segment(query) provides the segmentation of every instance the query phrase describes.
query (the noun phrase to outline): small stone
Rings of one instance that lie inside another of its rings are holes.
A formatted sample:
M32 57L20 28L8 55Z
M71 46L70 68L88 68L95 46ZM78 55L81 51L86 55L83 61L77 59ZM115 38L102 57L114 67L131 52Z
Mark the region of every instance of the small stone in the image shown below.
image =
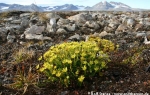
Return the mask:
M120 81L120 83L124 83L124 81Z
M150 64L149 66L145 68L145 70L146 72L150 72Z
M79 42L80 38L80 35L78 34L76 34L68 38L70 40L78 40Z
M68 93L68 91L63 91L63 93L62 91L60 95L67 95Z

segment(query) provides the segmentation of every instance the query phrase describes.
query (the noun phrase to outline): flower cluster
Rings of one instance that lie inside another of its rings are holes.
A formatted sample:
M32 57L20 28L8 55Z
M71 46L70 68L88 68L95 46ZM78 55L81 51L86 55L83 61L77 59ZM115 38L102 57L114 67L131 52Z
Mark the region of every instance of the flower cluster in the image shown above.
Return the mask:
M88 40L89 41L93 41L97 42L98 45L100 49L101 50L106 53L106 52L110 52L115 50L115 46L114 43L113 43L110 41L105 39L101 39L98 37L93 36L91 35ZM116 47L118 47L117 45Z
M99 47L96 41L78 42L74 42L64 43L53 46L51 46L49 50L42 56L38 59L40 60L44 59L44 63L43 66L39 68L39 71L45 73L48 77L50 81L59 81L67 86L70 84L70 81L74 81L80 84L87 78L94 76L95 74L100 72L102 69L106 68L106 65L109 60L109 56L103 51L109 50L107 49L105 50L104 48L107 47L107 43L110 42L106 40L104 40L100 42L102 42L103 46L103 49ZM111 44L111 47L108 47L110 51L111 50L114 48L113 45L114 44ZM106 44L106 46L104 45ZM105 44L104 43L105 41Z

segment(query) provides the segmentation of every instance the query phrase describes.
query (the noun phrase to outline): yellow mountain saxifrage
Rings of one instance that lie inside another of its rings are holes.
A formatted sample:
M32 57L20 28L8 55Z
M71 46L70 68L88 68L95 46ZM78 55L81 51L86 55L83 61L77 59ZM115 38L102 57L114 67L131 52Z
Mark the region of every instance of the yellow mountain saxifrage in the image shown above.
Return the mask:
M114 43L111 42L111 41L104 39L100 39L99 37L91 36L90 36L88 40L89 41L95 41L96 42L98 46L101 50L102 51L106 53L107 52L114 51L115 50L115 46ZM95 49L96 51L96 48Z
M78 81L82 83L85 77L83 76L85 75L81 75L80 77L79 75Z
M103 51L105 47L109 48L107 50L108 53L108 50L113 50L113 43L110 42L106 40L104 40L97 39L98 41L95 41L94 40L83 42L84 41L78 42L71 42L59 44L51 47L50 48L44 55L42 59L41 56L39 60L42 60L43 58L43 66L39 67L39 71L43 72L43 73L48 76L50 81L54 81L54 80L58 82L58 81L62 83L66 86L70 85L70 83L74 82L79 84L81 85L84 81L84 79L90 78L96 74L97 73L101 72L102 69L106 68L107 64L109 61L109 57L106 52L106 49L105 52ZM99 45L99 41L102 41L101 43L100 44L103 44L101 48ZM112 45L107 46L107 43L109 43ZM111 46L111 48L108 47ZM105 45L104 43L105 41Z

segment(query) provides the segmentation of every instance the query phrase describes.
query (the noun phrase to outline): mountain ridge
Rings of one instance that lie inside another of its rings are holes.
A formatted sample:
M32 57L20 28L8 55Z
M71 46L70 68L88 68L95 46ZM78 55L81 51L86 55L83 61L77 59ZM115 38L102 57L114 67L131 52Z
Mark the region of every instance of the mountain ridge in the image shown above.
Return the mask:
M102 1L96 4L91 7L87 6L81 6L83 5L79 6L80 5L67 4L56 6L58 5L54 6L37 6L36 4L26 5L14 4L10 4L0 3L0 12L9 11L17 10L18 11L37 11L41 12L48 11L135 11L144 10L146 9L132 8L129 6L123 3L119 2L109 1L111 2L104 1L104 2Z

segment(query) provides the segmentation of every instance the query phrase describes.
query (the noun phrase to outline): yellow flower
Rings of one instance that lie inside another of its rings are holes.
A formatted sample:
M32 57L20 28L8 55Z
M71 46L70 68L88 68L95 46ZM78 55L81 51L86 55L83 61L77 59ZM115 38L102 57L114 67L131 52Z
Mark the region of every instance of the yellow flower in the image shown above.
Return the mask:
M38 61L42 60L42 55L38 60L40 60Z
M100 48L96 47L95 46L94 51L98 51L99 49Z
M83 61L86 59L83 57L80 58L82 62Z
M94 63L97 64L99 63L98 60L95 60Z
M75 73L77 76L79 74L79 70L78 69Z
M103 69L106 65L107 64L103 61L101 64L101 66Z
M82 68L84 71L88 68L84 65Z
M56 69L56 66L54 66L54 69Z
M61 75L61 72L57 72L56 75L58 77L62 76Z
M49 49L54 49L55 47L56 46L51 46L52 47Z
M100 69L97 67L95 67L94 70L97 71Z
M53 75L57 73L56 72L54 69L52 72Z
M87 64L87 61L83 61L83 64Z
M86 53L84 51L81 55L82 57L86 56Z
M40 65L39 67L39 63L36 67L36 69L39 69Z
M75 58L75 54L74 54L70 56L72 57L70 58Z
M79 50L76 50L75 53L78 54L79 52Z
M40 67L40 72L43 72L46 68L47 67L42 67L41 69Z
M65 58L62 62L63 64L67 63L67 60Z
M69 76L65 77L68 79L69 79Z
M67 60L67 61L70 65L72 62L71 60Z
M78 79L79 82L83 82L84 78L85 78L84 75L81 75Z
M119 45L116 45L117 48L119 48Z
M93 52L91 55L92 58L95 58L95 54Z
M65 72L63 73L67 72L67 67L66 67L64 68L63 68L62 72Z
M93 63L93 61L90 61L91 66Z
M50 69L54 66L53 65L48 63L49 62L45 62L43 66L48 69Z

